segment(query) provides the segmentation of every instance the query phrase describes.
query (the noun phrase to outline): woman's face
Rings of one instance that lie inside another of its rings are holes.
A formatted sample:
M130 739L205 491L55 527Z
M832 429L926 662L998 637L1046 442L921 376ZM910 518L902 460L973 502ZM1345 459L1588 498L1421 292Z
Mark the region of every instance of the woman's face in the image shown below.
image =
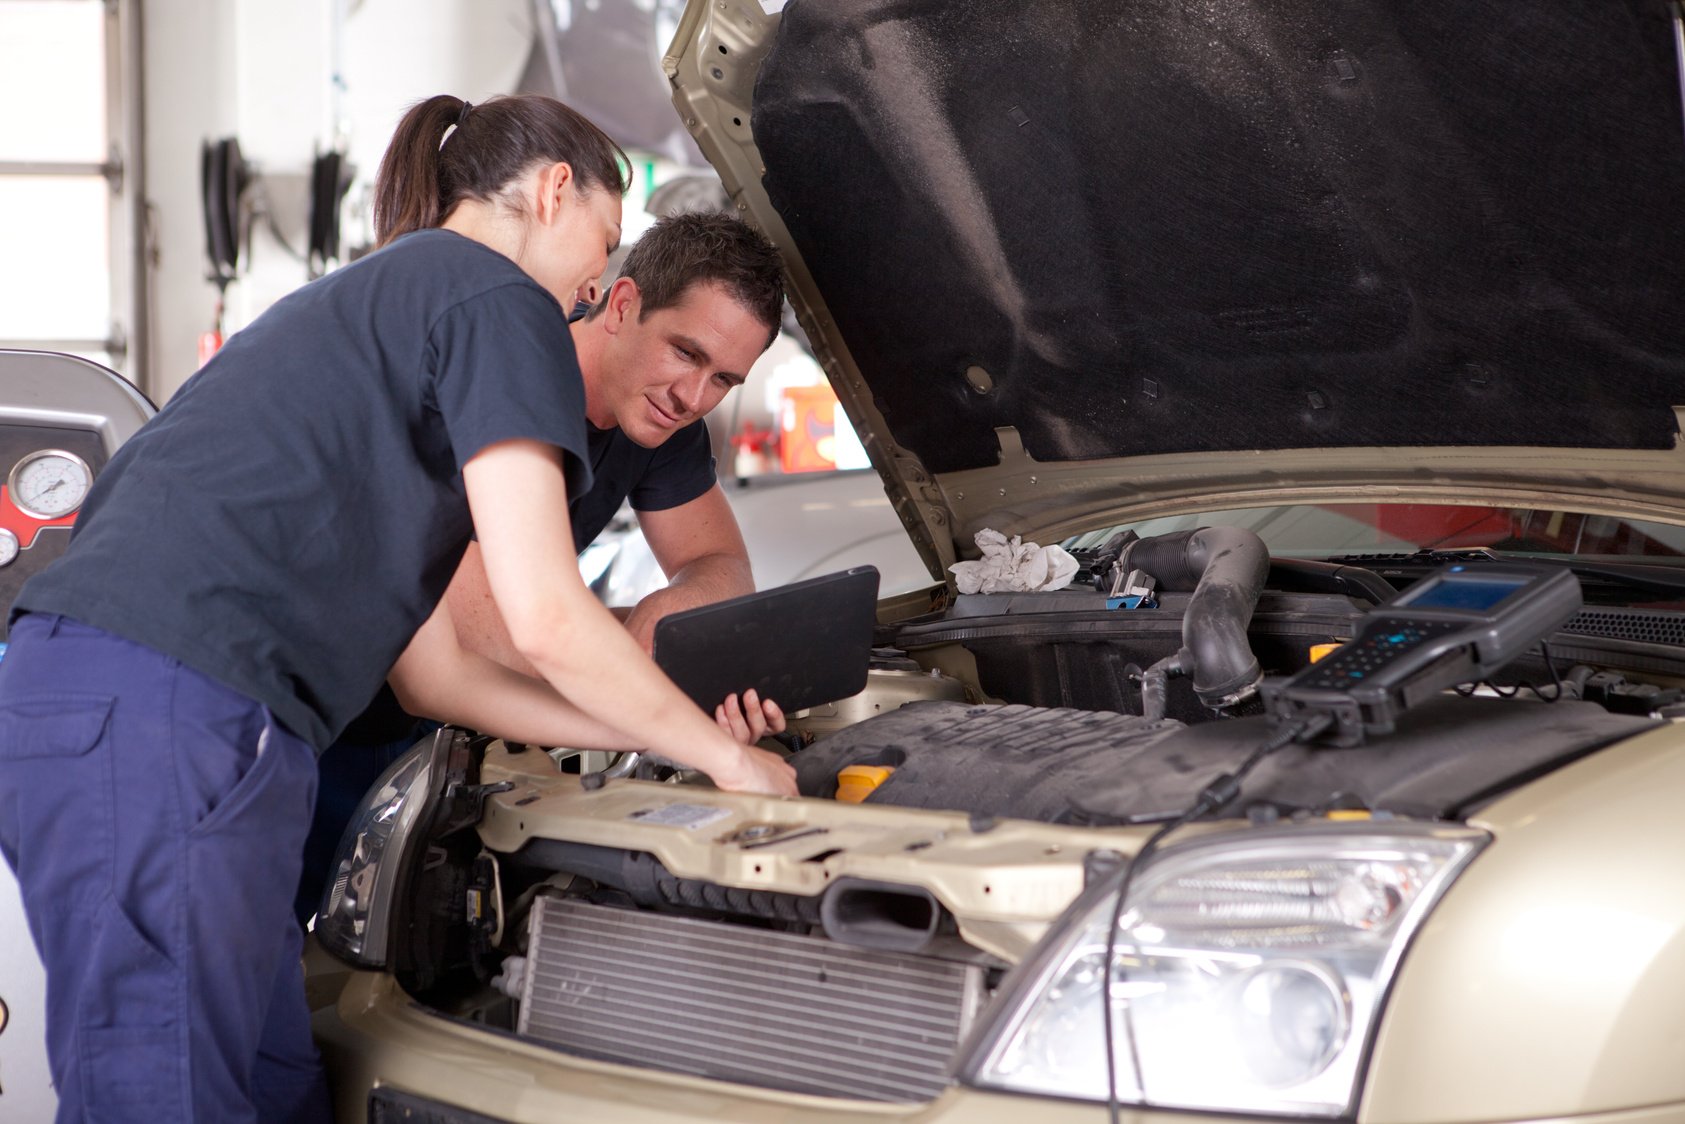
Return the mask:
M615 192L599 188L580 192L564 186L553 222L541 227L529 242L530 272L569 311L579 291L596 282L606 268L608 255L618 246L621 234L621 199Z

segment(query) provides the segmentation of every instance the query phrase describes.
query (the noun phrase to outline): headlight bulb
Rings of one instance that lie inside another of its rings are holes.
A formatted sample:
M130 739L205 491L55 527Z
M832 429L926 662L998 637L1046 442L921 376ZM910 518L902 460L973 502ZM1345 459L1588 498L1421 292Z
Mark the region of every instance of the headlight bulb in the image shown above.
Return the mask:
M1406 887L1401 886L1398 872L1380 864L1367 864L1356 872L1342 879L1332 895L1335 912L1339 920L1355 929L1370 930L1382 928L1390 922L1394 914L1406 900Z
M1235 981L1235 1010L1232 1024L1240 1057L1261 1083L1279 1088L1300 1084L1320 1074L1345 1045L1350 1027L1350 1000L1329 973L1310 963L1277 961L1260 964Z

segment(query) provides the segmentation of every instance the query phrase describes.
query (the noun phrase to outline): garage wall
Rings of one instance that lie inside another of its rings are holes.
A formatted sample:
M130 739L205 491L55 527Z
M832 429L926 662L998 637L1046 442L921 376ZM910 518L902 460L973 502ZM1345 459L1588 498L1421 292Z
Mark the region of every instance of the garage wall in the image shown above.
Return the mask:
M213 289L205 283L198 185L199 144L202 138L231 132L235 125L233 34L237 6L213 0L176 0L144 5L146 129L146 194L150 204L151 253L154 264L150 369L153 373L152 395L161 401L194 369L195 335L208 326Z
M198 337L212 324L216 292L206 275L199 182L200 143L233 134L261 177L252 199L274 219L279 241L261 220L255 227L246 272L230 289L223 323L230 333L306 280L306 266L289 253L305 249L310 164L316 152L342 134L359 172L348 213L362 202L391 129L406 104L435 92L453 92L475 100L516 87L531 44L531 0L162 0L145 5L147 197L151 203L154 307L151 358L152 396L162 404L196 369ZM343 232L348 245L362 235L349 220ZM334 59L341 60L342 85L334 82Z

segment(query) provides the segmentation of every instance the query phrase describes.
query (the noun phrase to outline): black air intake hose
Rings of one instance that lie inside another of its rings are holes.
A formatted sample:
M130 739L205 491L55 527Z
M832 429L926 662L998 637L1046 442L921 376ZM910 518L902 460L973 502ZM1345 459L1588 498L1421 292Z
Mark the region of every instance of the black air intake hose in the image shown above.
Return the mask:
M1192 677L1194 690L1205 706L1227 709L1254 696L1262 672L1247 638L1247 628L1269 571L1269 554L1264 542L1253 532L1238 528L1218 526L1143 539L1130 544L1119 564L1126 569L1141 569L1155 578L1161 591L1194 592L1183 618L1183 645L1192 666L1180 669Z

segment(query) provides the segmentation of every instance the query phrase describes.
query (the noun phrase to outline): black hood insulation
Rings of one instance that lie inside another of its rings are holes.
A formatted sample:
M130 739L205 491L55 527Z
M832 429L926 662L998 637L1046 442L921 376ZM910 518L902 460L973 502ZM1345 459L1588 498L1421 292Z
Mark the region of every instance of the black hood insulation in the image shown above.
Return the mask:
M795 239L896 440L939 473L995 464L997 427L1014 427L1039 461L1218 450L1384 445L1517 445L1671 448L1685 391L1685 142L1670 8L1658 0L1252 0L791 0L757 82L753 126L770 198Z

